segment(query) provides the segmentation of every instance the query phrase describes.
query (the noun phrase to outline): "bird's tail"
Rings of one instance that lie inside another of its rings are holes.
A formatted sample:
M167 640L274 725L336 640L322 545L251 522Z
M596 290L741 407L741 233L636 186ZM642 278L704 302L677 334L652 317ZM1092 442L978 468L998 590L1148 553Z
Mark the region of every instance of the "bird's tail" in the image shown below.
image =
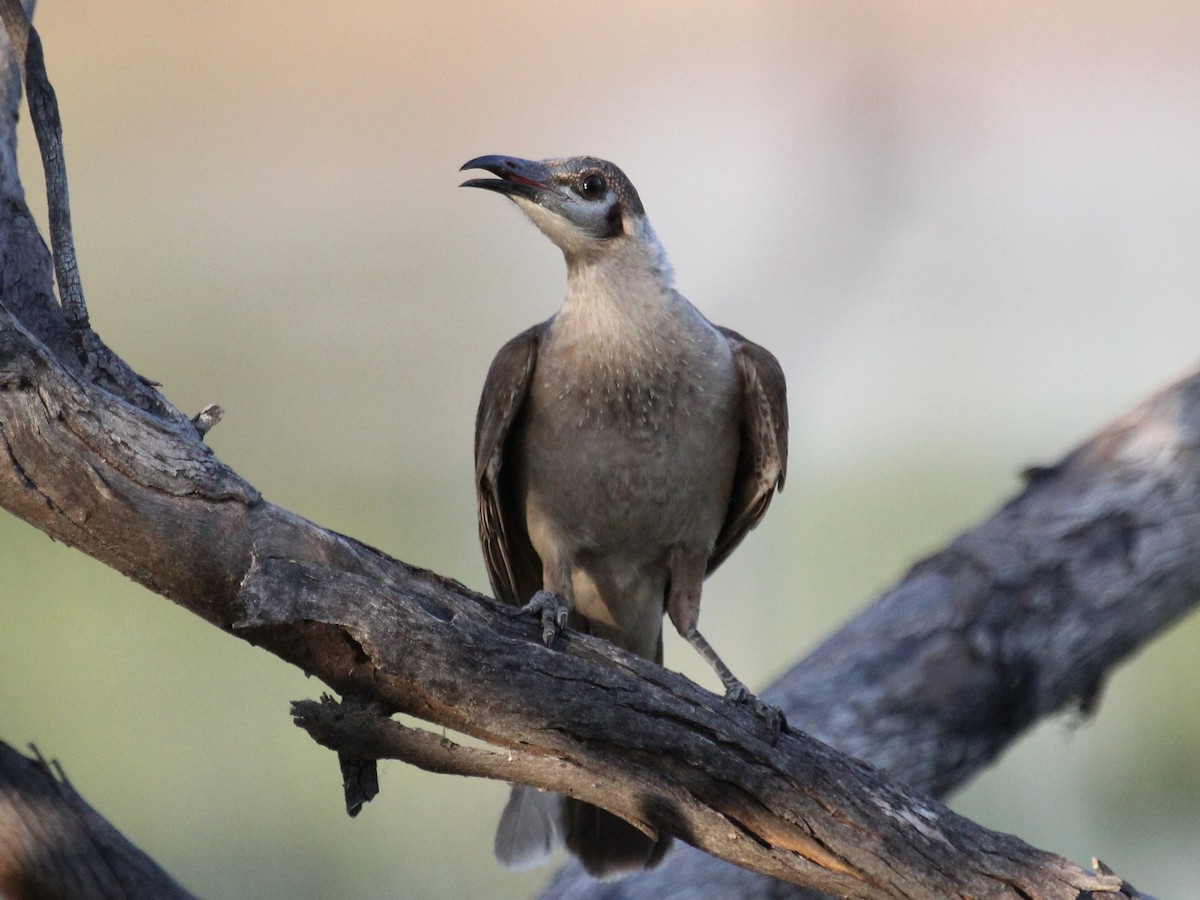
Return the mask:
M588 873L597 878L610 878L639 868L652 868L660 862L671 845L671 835L660 833L657 838L650 837L620 818L604 810L575 799L561 797L565 841L569 850L578 857Z
M656 838L648 836L616 815L584 802L528 787L514 786L499 823L494 845L495 857L507 868L521 869L536 866L564 841L568 849L579 858L588 873L596 878L612 878L638 868L651 868L659 863L671 845L671 835L660 832ZM572 628L603 637L633 652L653 659L661 665L663 657L661 626L654 636L638 635L639 641L620 631L589 620L573 610L569 623Z
M543 862L562 841L561 816L562 798L555 794L521 786L513 786L509 799L500 818L494 844L494 853L498 861L507 868L518 869L530 868Z
M671 836L660 832L657 838L650 837L617 816L595 806L570 798L562 798L562 827L567 848L578 857L589 874L597 878L611 878L638 868L652 868L660 862L671 845ZM661 665L663 658L663 650L661 625L655 634L629 634L574 613L570 625L580 630L605 638L632 652L653 659ZM645 602L656 602L658 589L652 588L652 598Z
M495 838L494 851L497 860L507 868L524 869L541 864L555 848L565 841L569 850L579 858L590 875L597 878L613 877L635 869L654 867L662 858L671 844L671 836L663 834L656 839L649 837L617 816L584 802L522 786L514 786L501 817Z

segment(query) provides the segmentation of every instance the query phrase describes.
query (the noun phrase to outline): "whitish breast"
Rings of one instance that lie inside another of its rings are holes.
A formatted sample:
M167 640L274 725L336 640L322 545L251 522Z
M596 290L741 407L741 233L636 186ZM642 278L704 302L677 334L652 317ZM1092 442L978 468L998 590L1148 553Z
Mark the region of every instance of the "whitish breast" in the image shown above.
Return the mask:
M702 319L669 329L648 329L635 336L623 335L616 341L567 335L546 344L540 357L529 401L524 441L526 508L535 548L551 541L559 553L583 551L657 555L676 543L710 548L720 528L728 505L738 445L737 376L726 340Z

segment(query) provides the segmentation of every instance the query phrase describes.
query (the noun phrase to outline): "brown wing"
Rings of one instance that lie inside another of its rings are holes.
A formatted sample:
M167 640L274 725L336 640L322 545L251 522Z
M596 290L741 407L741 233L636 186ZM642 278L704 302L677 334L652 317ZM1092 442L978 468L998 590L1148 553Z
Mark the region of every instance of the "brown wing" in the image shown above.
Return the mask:
M707 572L711 573L721 564L763 517L776 490L782 490L786 474L788 426L785 377L779 363L769 351L729 329L718 327L730 343L742 388L742 414L739 455L729 510L708 563Z
M544 322L526 330L505 344L496 355L487 374L476 419L475 438L475 463L479 533L490 582L497 598L521 606L542 584L541 563L530 542L523 512L516 498L513 465L505 465L509 447L520 431L523 410L536 364L539 345L549 322Z

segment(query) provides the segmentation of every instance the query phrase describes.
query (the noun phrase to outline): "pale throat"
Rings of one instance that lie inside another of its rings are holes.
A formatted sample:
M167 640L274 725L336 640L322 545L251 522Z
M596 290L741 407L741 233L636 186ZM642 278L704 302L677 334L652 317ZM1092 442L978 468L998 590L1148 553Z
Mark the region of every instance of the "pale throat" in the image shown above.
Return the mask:
M549 339L543 349L542 378L552 379L563 398L573 394L582 404L583 418L613 415L656 431L683 397L704 395L726 379L717 374L730 365L723 339L687 300L677 293L647 250L631 242L599 259L569 263L567 298L552 324Z

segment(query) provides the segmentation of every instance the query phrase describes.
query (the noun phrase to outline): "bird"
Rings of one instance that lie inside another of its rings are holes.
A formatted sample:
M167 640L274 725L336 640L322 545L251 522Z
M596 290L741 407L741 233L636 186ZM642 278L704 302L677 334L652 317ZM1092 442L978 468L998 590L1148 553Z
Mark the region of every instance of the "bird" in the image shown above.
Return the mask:
M476 418L474 458L480 540L493 593L520 614L536 616L547 645L568 625L662 664L663 614L720 676L728 701L747 704L763 721L772 744L787 724L780 710L756 698L723 662L697 628L702 583L758 524L786 476L788 425L785 377L775 356L731 329L716 326L673 287L673 270L632 183L617 165L589 156L538 160L492 155L469 160L460 170L483 170L496 177L467 179L462 186L489 190L511 199L566 258L567 290L559 311L503 344L486 376ZM514 869L537 865L562 841L594 877L609 878L658 864L672 843L669 834L648 835L619 817L581 801L514 785L498 826L494 850L499 862Z

